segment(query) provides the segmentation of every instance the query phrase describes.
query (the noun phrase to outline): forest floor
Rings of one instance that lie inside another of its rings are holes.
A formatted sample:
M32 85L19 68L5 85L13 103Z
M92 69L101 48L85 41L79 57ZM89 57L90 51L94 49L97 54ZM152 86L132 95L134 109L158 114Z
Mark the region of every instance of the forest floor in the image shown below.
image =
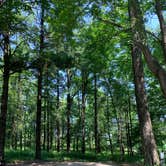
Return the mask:
M123 164L119 164L112 162L107 162L103 163L97 162L66 162L68 161L64 162L39 162L35 161L33 162L20 162L12 164L8 164L7 166L138 166L138 164L129 164L125 163Z

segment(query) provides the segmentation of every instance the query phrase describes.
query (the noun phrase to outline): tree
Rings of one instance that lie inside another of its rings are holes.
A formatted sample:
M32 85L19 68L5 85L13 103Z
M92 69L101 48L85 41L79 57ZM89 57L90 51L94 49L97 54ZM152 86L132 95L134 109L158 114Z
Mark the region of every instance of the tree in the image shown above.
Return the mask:
M13 28L15 28L15 32L20 31L21 27L19 23L20 19L18 19L16 10L19 14L20 12L19 7L22 6L22 2L20 1L16 2L10 1L3 1L1 5L2 10L1 11L1 15L0 19L3 23L3 27L1 27L1 34L3 37L3 44L2 48L4 60L3 65L3 84L1 100L1 105L0 124L0 134L1 132L0 139L0 165L5 165L4 154L5 143L6 123L7 114L8 98L8 94L9 78L11 73L10 72L17 72L19 68L20 71L20 66L16 66L14 70L15 71L12 71L13 68L12 67L14 63L12 60L12 58L15 54L16 48L13 53L12 55L11 50L10 38L13 33ZM15 10L12 10L13 4ZM17 27L16 25L18 24L19 26Z
M38 71L38 84L37 88L38 86L37 101L37 105L36 122L36 144L35 159L41 159L41 108L42 100L41 102L42 98L42 82L43 68L43 64L42 62L39 62ZM40 61L40 57L41 59L43 55L44 43L44 5L42 0L40 3L41 14L40 19L40 41L39 60Z
M137 35L143 35L141 32L140 27L143 25L139 25L142 23L141 20L138 20L140 12L139 5L137 0L129 0L129 12L131 21L131 25L133 37L132 55L133 67L134 74L135 92L137 104L137 109L139 117L141 135L142 137L143 148L144 154L144 161L146 165L159 165L159 159L157 151L156 143L154 137L151 121L150 114L148 111L147 99L144 85L144 81L143 66L141 54L141 50L137 45L138 40L139 36Z

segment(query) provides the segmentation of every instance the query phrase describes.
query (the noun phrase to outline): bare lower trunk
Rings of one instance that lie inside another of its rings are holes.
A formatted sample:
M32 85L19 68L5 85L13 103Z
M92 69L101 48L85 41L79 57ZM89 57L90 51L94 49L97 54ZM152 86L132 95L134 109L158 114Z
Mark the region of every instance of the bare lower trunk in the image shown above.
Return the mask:
M94 128L95 142L95 152L98 153L100 152L100 145L99 141L98 126L98 115L97 100L97 77L95 72L94 77Z
M59 118L58 116L56 120L57 134L57 152L61 151L60 150L60 127ZM56 108L59 113L59 103L60 93L59 86L60 82L59 77L59 71L57 71L57 87L56 85L57 93L57 103Z
M36 148L35 155L35 159L41 159L41 106L42 90L42 71L39 71L38 74L38 88L37 103L37 107L36 122Z
M86 96L86 83L87 85L86 80L86 74L83 70L82 73L82 113L81 111L82 117L81 115L82 119L82 153L85 153L85 110Z
M71 127L70 122L70 118L71 114L70 116L71 112L71 103L72 101L70 93L71 75L70 70L68 70L67 73L67 87L68 91L67 98L67 133L66 138L67 136L66 140L67 148L67 152L71 151L70 150L71 136L71 131L70 133Z
M148 111L147 98L145 90L144 81L143 66L142 62L141 55L142 54L140 49L136 47L134 47L132 51L132 57L133 65L134 77L135 89L137 108L139 118L140 128L140 129L142 140L143 149L144 155L144 159L145 165L153 166L156 165L154 164L159 165L159 161L156 144L155 141L152 128L150 115Z
M142 59L141 55L143 51L144 55L144 56L149 68L150 68L153 73L159 78L161 87L164 87L163 91L166 92L166 87L162 81L164 79L166 82L166 78L162 78L160 72L163 72L162 68L159 64L151 55L150 51L146 45L146 39L145 28L144 28L142 16L138 0L129 0L129 14L130 18L133 37L133 43L132 56L133 66L134 76L135 90L137 106L138 115L139 115L140 128L142 139L143 148L144 154L144 158L145 164L150 166L157 165L160 163L156 145L153 133L150 115L148 111L147 100L144 84L144 75L143 70Z
M42 111L41 109L42 105L41 107L42 101L42 88L43 70L42 61L41 61L38 68L38 82L37 86L38 84L37 101L37 105L36 122L36 144L35 155L35 159L41 159L41 111ZM40 28L40 46L39 55L39 59L41 58L43 54L44 42L44 9L42 1L40 5L41 9L41 13Z
M4 152L5 148L5 141L6 125L7 112L8 96L8 92L9 76L9 71L10 73L9 66L9 36L10 35L6 34L4 36L4 64L3 81L2 91L1 102L1 106L0 123L0 166L4 166L5 164Z

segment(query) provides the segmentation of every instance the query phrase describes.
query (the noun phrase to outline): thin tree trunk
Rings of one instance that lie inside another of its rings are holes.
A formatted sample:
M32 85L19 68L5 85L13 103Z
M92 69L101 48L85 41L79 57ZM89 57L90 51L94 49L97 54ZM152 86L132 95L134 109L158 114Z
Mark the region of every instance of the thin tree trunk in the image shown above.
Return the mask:
M4 35L4 63L3 80L2 92L1 101L1 106L0 123L0 165L3 166L5 165L4 151L5 149L5 142L6 126L7 110L8 98L8 94L9 78L9 72L10 74L9 65L9 58L10 54L9 47L9 34L7 33L5 34Z
M51 117L53 116L51 114L50 121L50 150L52 150L53 142L53 123L54 125L53 120ZM51 106L50 107L51 109Z
M71 79L71 75L70 70L67 70L67 91L68 89L67 98L67 141L66 139L67 143L66 141L67 147L67 152L71 151L70 150L71 136L70 129L71 131L70 118L71 114L70 116L71 112L71 101L72 103L71 99L70 90Z
M99 141L98 126L98 115L97 100L97 77L95 72L94 77L94 128L95 142L95 152L98 153L100 152Z
M128 113L129 127L128 125L129 129L129 143L130 155L133 156L133 152L132 141L132 124L131 111L131 107L130 94L128 96Z
M82 72L82 110L81 114L82 122L82 152L84 155L85 151L85 109L86 105L85 107L86 99L86 83L87 85L86 80L86 74L83 70Z
M107 131L110 144L111 155L112 154L113 156L113 150L112 139L110 131L111 126L110 125L110 115L109 111L110 113L109 106L109 97L107 93L106 100L106 112L107 126Z
M48 99L49 100L47 95L47 103L46 107L47 117L47 152L49 152L50 148L50 112L49 103Z
M37 103L37 108L36 123L36 146L35 159L41 159L41 106L42 90L42 71L40 70L38 74L38 88Z
M35 159L41 159L41 113L42 109L41 111L42 95L42 84L43 72L42 67L43 69L42 63L40 63L38 69L38 85L37 102L37 106L36 123L36 146L35 155ZM42 57L44 45L44 9L42 1L41 4L41 12L40 29L40 45L39 60Z
M21 130L20 133L20 145L19 143L20 147L21 152L22 150L23 145L22 138L23 140L22 132Z
M56 117L56 121L57 133L57 152L60 152L60 128L59 117ZM58 113L59 111L59 107L60 101L59 97L60 99L60 93L59 86L60 82L59 77L59 71L57 71L57 87L56 85L57 93L57 104L56 107Z
M43 150L47 149L46 148L46 104L47 100L45 97L44 105L44 109L43 113L44 111L43 124Z
M137 0L129 0L129 14L131 22L131 26L133 35L132 59L134 75L135 90L137 106L138 115L140 124L140 128L142 140L144 154L144 158L145 164L150 166L157 165L160 163L156 145L152 128L151 120L150 115L148 111L147 100L144 84L144 77L142 59L141 55L143 50L142 46L148 48L143 44L146 40L145 39L145 32L143 24L143 22L140 9L139 4ZM152 60L151 54L147 56L147 53L144 52L144 55L147 62L150 67L154 65L154 63L150 63L149 65L149 60ZM138 43L139 43L141 47L138 47ZM154 71L157 69L156 68L152 70Z

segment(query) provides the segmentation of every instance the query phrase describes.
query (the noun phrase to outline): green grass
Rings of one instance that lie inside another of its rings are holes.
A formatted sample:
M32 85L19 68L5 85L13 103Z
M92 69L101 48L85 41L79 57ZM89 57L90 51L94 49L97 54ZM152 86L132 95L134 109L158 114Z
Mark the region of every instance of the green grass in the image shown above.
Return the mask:
M110 161L121 162L136 163L140 163L142 158L139 156L133 156L133 157L126 155L124 156L123 160L120 160L120 155L118 154L111 155L110 153L106 152L100 154L96 154L92 152L87 152L84 154L77 152L69 152L71 153L64 152L60 152L60 153L52 151L50 152L42 151L42 160L47 161L82 161L99 162L97 161L103 162ZM30 150L18 151L10 150L6 150L6 160L7 162L24 161L30 160L30 161L34 159L34 151L29 149Z

